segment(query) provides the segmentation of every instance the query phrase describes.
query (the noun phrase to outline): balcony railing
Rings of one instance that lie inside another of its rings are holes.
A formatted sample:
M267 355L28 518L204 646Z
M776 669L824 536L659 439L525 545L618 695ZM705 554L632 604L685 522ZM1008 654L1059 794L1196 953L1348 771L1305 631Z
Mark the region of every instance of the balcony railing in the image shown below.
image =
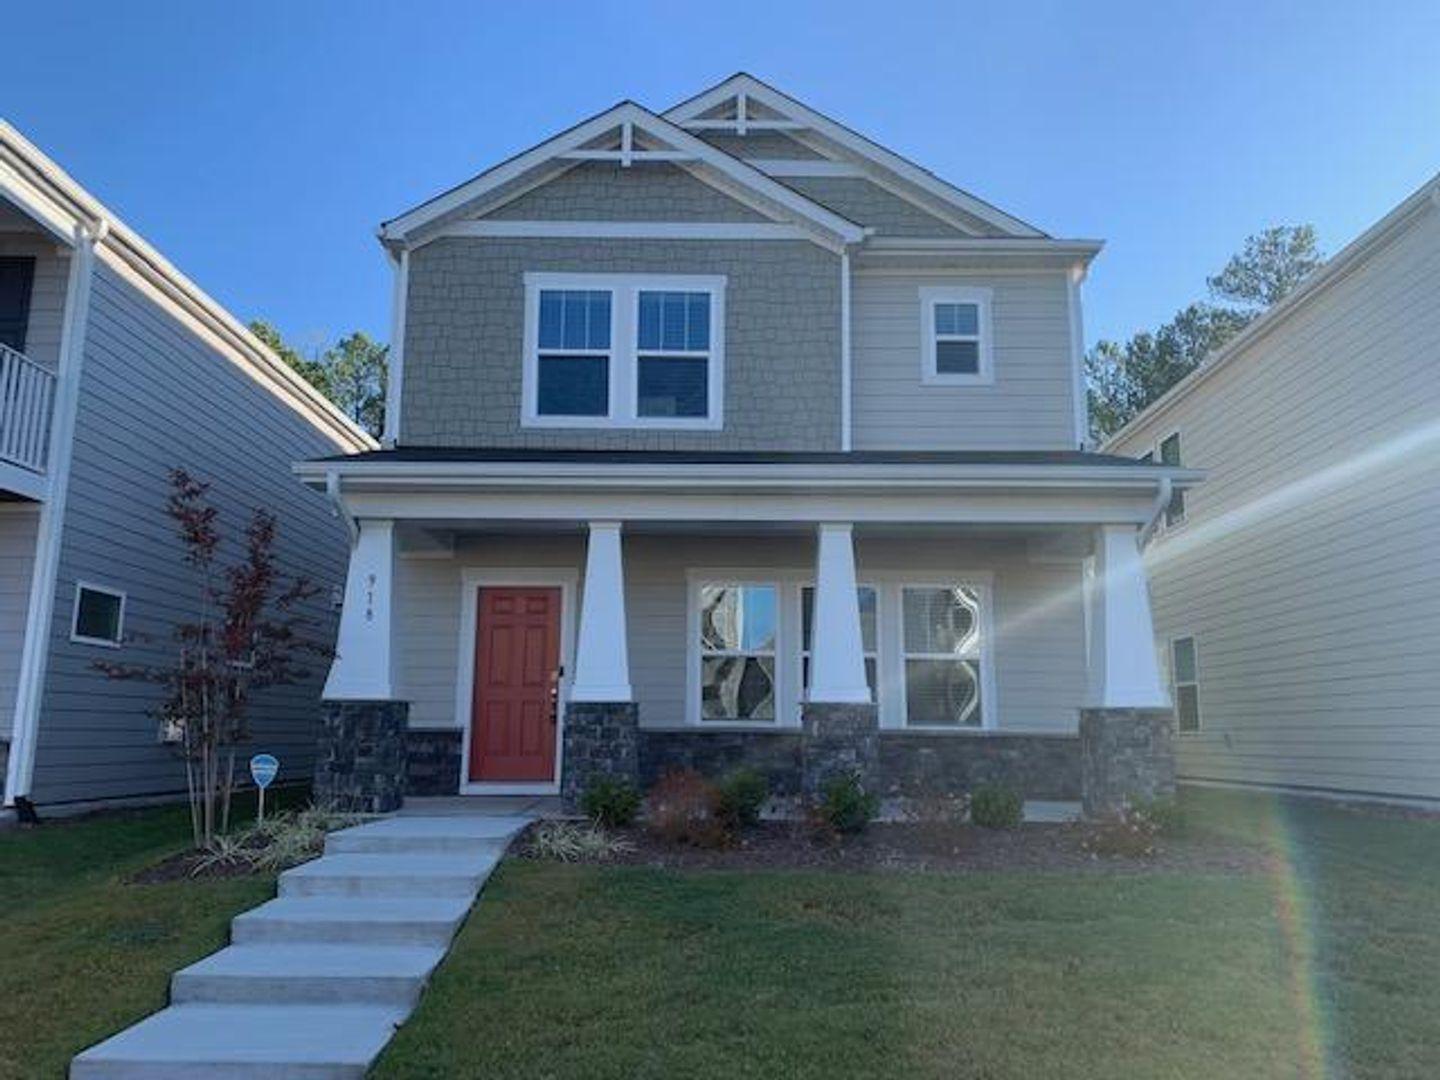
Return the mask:
M40 474L46 471L56 377L53 371L10 347L0 344L0 461Z

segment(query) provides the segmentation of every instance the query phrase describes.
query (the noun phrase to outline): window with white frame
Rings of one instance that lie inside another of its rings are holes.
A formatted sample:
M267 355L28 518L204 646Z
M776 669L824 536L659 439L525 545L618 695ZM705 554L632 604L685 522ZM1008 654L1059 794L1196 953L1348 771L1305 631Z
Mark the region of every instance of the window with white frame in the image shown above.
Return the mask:
M524 363L522 421L527 426L601 427L718 428L722 425L724 277L690 275L681 276L535 273L526 275L526 342Z
M87 644L117 647L123 642L123 627L126 596L124 592L80 581L76 588L72 614L71 641Z
M719 582L701 584L698 595L698 612L700 711L701 721L752 721L773 722L776 718L776 662L779 625L778 586L772 583Z
M1159 464L1167 466L1178 467L1182 466L1180 433L1175 431L1160 441L1156 454ZM1177 486L1173 491L1164 513L1165 526L1170 529L1183 523L1186 517L1185 492Z
M968 585L958 585L904 586L901 590L901 636L906 725L921 727L982 727L982 613L980 592Z
M1176 712L1177 731L1181 733L1194 733L1200 731L1200 706L1198 692L1198 660L1195 639L1188 636L1174 639L1171 643L1170 665L1173 694Z
M993 378L991 318L991 290L977 287L961 288L924 288L920 290L922 326L922 382L933 384L978 384L991 382Z
M878 649L879 636L878 627L878 599L876 588L862 585L857 588L866 679L873 702L877 700L879 654ZM801 590L801 687L808 692L810 681L811 651L815 589L811 586L804 586Z

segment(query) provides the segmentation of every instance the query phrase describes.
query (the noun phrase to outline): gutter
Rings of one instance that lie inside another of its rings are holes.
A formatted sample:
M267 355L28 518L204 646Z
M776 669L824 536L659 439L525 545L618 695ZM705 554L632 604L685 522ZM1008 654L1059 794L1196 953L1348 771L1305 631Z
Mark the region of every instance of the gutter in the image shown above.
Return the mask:
M325 475L325 495L332 505L334 514L343 520L346 526L352 548L357 544L359 535L358 525L341 493L341 480L337 470L331 469Z
M1143 551L1153 536L1161 517L1172 498L1174 490L1173 480L1168 476L1159 478L1157 486L1157 494L1146 522L1139 533L1139 547Z

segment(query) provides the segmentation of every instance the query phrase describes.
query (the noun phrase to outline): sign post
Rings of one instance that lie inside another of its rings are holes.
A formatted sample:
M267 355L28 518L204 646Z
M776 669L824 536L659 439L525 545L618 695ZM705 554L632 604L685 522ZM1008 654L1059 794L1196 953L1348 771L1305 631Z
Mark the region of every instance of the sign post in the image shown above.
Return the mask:
M279 767L278 759L270 754L262 753L252 757L249 764L251 775L258 789L258 804L257 821L263 822L266 790L278 773Z

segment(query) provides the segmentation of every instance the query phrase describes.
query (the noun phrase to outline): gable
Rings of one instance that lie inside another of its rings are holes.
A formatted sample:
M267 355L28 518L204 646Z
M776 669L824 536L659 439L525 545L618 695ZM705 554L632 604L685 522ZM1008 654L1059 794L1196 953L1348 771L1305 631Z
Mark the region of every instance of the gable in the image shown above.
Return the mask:
M759 222L770 220L763 215L695 177L676 164L652 163L623 167L616 162L584 162L484 215L489 220Z
M740 135L733 132L715 131L700 131L696 134L707 143L733 156L748 160L758 159L805 160L826 160L825 155L791 137L780 132L762 130Z

